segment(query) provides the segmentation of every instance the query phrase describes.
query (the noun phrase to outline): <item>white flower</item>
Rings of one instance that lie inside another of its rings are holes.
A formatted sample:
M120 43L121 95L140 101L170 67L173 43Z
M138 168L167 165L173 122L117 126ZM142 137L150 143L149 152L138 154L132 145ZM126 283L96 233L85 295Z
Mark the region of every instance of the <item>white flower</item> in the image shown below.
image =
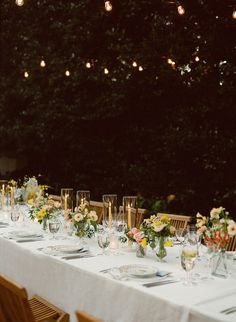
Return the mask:
M83 220L83 215L80 213L78 213L74 215L74 220L78 222L79 222Z
M96 211L92 210L93 211L90 211L88 215L91 220L93 221L97 221L98 219L98 215L97 217Z
M220 213L225 209L222 207L218 207L220 208L213 208L210 213L211 220L212 219L219 219L220 215Z
M232 223L227 227L228 233L230 236L235 236L236 234L236 223L234 222Z

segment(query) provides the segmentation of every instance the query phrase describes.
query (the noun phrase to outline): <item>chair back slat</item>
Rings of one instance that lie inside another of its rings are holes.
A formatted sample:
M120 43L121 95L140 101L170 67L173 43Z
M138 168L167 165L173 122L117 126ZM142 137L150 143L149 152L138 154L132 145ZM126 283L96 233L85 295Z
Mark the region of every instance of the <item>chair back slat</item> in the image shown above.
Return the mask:
M236 236L232 236L234 237L230 237L230 239L229 243L227 247L227 251L236 251Z
M7 322L35 322L33 315L28 302L26 289L22 287L11 281L3 275L0 275L0 306L3 314Z
M77 310L76 313L77 318L78 322L102 322L102 320L100 320L83 311Z

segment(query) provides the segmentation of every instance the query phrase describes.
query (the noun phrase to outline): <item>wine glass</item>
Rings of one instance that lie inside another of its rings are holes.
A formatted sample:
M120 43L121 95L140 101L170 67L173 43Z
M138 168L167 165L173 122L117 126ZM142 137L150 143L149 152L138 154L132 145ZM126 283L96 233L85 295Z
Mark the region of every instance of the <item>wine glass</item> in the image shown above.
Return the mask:
M196 259L198 255L198 253L197 244L185 244L182 249L181 254L181 263L182 267L186 272L186 278L183 285L190 286L194 285L192 279L191 275L191 271L194 267Z
M99 229L101 230L98 230L97 238L99 247L102 248L102 254L105 255L105 251L108 247L110 244L110 236L109 232L104 229Z
M13 226L16 226L16 222L18 222L20 216L20 212L16 209L12 209L11 212L10 216L11 218L12 223L13 221Z
M54 240L56 239L55 234L59 231L61 224L59 220L55 218L53 220L52 218L49 222L49 230L52 234L53 235L52 239Z
M179 241L182 246L184 242L187 234L188 234L188 230L183 228L179 229L176 229L175 234L177 241Z

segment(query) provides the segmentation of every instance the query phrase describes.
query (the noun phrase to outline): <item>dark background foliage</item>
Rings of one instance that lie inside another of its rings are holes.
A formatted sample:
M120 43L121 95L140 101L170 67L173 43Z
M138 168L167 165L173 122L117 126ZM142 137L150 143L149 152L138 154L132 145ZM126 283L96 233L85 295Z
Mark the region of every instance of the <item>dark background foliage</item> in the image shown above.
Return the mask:
M14 1L7 0L1 3L1 39L0 154L16 158L24 157L27 161L27 167L9 175L13 177L42 173L44 181L53 186L57 193L62 186L91 190L92 199L100 200L103 193L116 193L120 196L139 193L146 199L163 198L170 194L175 194L176 198L171 210L192 215L197 211L208 212L211 207L223 205L236 214L235 166L236 162L236 110L235 101L236 69L235 65L236 51L236 20L231 17L234 7L233 1L209 1L205 0L181 1L186 13L179 16L176 1L132 0L112 1L113 9L110 13L104 10L104 0L50 0L26 1L23 7L16 6ZM42 59L47 63L45 68L39 67ZM70 70L70 77L65 76L65 70ZM91 68L86 68L86 62L91 62ZM168 64L168 57L176 64ZM29 78L24 77L25 70L29 73ZM104 75L104 68L110 71ZM134 60L138 66L132 67Z

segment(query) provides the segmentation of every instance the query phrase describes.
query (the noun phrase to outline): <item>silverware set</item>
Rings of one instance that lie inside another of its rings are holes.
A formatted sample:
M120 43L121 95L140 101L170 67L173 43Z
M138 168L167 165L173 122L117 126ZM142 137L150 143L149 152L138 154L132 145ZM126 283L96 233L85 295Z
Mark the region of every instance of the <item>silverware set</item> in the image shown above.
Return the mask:
M148 288L158 286L169 284L176 283L180 281L176 279L164 279L159 281L153 282L142 284L143 286Z
M227 308L219 312L226 315L236 312L236 306L232 306L232 307Z

